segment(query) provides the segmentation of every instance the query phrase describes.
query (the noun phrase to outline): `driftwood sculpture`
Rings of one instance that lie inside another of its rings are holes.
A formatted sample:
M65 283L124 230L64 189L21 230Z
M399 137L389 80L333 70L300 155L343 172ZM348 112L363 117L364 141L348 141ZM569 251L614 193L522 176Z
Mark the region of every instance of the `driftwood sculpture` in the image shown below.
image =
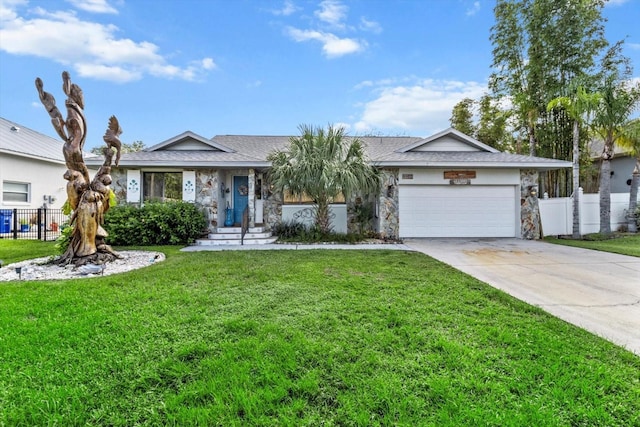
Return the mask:
M121 144L118 138L122 131L115 116L111 117L103 139L107 146L103 150L105 161L92 180L83 159L83 149L86 137L87 127L83 110L84 106L83 92L79 86L72 83L69 72L62 72L63 90L67 97L65 104L67 111L66 121L56 106L55 98L45 90L41 78L36 78L35 83L41 101L50 116L54 129L64 142L63 151L67 169L63 178L68 181L66 186L68 202L72 210L70 225L73 230L68 250L55 262L59 264L72 264L79 266L89 263L102 264L121 257L104 241L108 233L103 229L104 215L109 209L110 185L112 181L110 174L114 152L112 148L116 148L116 167L120 158Z

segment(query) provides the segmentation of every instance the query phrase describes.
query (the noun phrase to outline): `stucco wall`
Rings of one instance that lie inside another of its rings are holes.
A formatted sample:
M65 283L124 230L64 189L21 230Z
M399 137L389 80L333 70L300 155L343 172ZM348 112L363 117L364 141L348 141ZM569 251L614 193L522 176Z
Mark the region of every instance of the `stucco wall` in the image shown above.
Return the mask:
M19 156L14 156L4 153L0 155L0 187L2 186L2 182L7 181L30 184L30 198L28 202L6 202L2 199L2 195L0 192L0 207L7 209L25 209L38 208L42 207L44 202L44 196L52 196L56 199L52 204L47 204L47 208L60 209L66 200L66 187L67 181L62 177L68 168L63 164L58 164L34 159L30 159Z

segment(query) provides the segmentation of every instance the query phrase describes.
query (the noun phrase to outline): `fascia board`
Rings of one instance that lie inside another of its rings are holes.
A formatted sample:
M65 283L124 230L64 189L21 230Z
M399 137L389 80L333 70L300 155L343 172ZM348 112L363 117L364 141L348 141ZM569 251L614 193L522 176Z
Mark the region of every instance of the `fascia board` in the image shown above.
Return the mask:
M232 162L228 161L222 162L201 162L203 161L184 163L174 163L158 161L132 162L127 162L121 161L118 167L138 168L153 167L184 168L184 169L197 168L209 168L213 167L220 168L245 168L270 167L272 163L266 162ZM116 167L113 164L112 167Z
M0 149L0 153L1 153L18 157L31 159L55 164L65 165L65 161L61 160L44 157L25 153L12 151L10 150Z
M382 161L374 163L376 166L385 167L393 167L397 168L404 167L424 167L439 168L443 167L452 168L497 168L536 169L559 169L572 167L571 162L540 162L532 163L510 162L427 162L423 161L407 162Z

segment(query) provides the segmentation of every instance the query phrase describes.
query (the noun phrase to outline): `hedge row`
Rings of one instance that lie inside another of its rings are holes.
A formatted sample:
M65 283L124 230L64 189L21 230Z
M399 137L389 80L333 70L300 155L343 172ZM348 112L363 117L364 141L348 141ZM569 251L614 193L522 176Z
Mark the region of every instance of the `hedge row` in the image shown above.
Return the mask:
M106 243L119 246L181 244L191 244L195 239L206 233L206 221L203 214L194 204L183 202L152 202L140 207L129 205L119 205L110 209L105 216L104 228L109 234Z

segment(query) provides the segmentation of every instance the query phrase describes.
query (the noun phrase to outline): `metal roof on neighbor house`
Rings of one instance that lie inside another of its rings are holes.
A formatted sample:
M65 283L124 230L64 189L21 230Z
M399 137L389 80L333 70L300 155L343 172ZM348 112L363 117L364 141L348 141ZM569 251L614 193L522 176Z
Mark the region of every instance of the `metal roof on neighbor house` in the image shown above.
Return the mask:
M37 132L19 124L0 117L0 152L8 154L51 162L64 164L65 160L63 154L63 142Z

